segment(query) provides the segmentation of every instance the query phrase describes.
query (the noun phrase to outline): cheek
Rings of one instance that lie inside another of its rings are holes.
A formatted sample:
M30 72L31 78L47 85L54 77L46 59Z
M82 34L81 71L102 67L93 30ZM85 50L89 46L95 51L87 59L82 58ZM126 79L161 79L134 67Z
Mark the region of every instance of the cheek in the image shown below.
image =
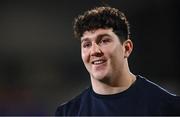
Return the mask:
M110 58L114 58L118 55L116 54L119 54L119 51L117 47L111 47L110 49L106 50L106 52Z
M84 63L86 63L88 60L88 54L85 52L81 51L81 57Z
M121 48L117 47L113 48L109 53L111 53L109 55L111 59L112 64L115 65L119 63L123 58L124 54L123 56L123 50Z

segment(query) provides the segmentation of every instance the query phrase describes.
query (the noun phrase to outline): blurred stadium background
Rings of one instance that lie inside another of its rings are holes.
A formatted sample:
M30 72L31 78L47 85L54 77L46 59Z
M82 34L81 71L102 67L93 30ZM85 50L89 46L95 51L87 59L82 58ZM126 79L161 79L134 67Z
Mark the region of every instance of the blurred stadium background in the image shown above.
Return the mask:
M84 67L80 57L80 44L78 40L74 39L73 35L72 24L74 17L86 10L96 6L102 6L101 2L97 0L61 0L57 1L51 0L16 0L12 1L8 0L1 0L0 3L0 115L54 115L57 105L70 99L80 92L90 84L89 76ZM109 5L121 9L127 16L129 20L131 28L132 39L134 43L134 49L129 61L130 67L133 73L142 75L144 76L165 88L169 91L180 95L180 71L179 73L180 59L180 41L179 37L180 31L180 7L179 0L103 0Z

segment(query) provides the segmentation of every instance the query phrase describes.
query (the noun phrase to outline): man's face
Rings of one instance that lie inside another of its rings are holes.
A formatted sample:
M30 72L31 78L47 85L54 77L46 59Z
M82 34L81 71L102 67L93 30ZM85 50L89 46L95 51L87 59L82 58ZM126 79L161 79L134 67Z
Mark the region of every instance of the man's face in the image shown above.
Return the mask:
M84 32L83 35L81 39L81 56L85 66L91 77L92 78L94 78L98 80L103 80L104 78L108 78L116 75L120 73L124 66L125 58L126 60L125 53L125 48L123 44L122 45L118 37L112 30L113 29L96 29L98 30L88 31Z

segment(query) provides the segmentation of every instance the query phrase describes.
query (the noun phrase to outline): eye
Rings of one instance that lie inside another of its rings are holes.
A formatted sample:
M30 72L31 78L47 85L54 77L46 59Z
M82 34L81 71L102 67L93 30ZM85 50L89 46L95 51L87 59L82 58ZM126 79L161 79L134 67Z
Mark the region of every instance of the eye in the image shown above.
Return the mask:
M106 44L111 41L110 40L109 38L102 38L99 43L102 44Z
M83 48L87 48L91 46L91 43L89 42L83 42L82 45Z

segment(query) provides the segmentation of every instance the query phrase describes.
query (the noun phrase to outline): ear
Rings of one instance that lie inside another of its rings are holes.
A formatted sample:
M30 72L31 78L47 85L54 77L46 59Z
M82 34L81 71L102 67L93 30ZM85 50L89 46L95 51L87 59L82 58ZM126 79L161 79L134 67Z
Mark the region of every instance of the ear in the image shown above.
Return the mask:
M125 41L124 41L123 45L124 49L124 58L128 58L130 55L133 49L133 42L129 39Z

